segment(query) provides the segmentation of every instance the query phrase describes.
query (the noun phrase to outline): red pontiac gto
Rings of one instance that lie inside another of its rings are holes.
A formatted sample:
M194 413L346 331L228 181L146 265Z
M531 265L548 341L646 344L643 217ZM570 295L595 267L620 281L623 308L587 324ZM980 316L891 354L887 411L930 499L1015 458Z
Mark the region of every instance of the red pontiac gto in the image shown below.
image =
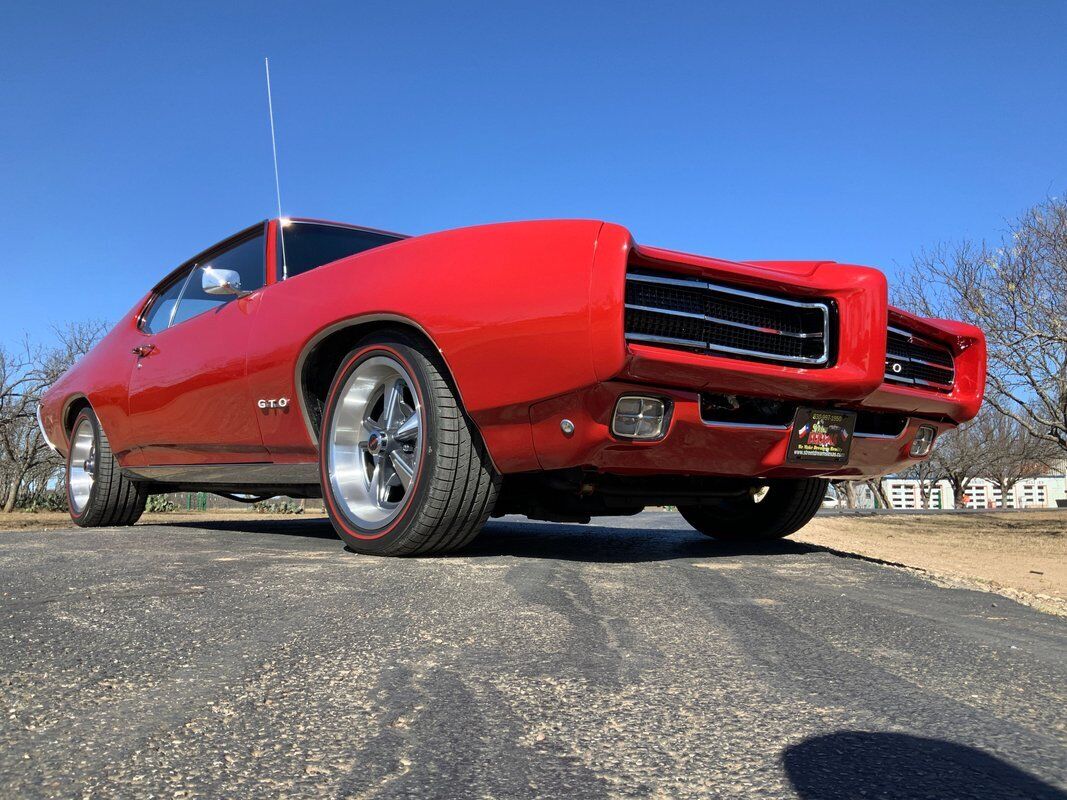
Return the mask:
M960 322L919 318L887 305L886 277L872 268L827 262L730 262L637 245L624 227L597 221L544 221L491 225L410 237L336 223L294 219L259 223L196 256L163 278L100 343L51 388L38 411L43 434L67 460L66 483L72 517L79 526L129 525L138 519L151 492L200 489L247 500L276 495L321 496L340 538L359 552L394 555L449 551L471 542L490 514L520 513L542 520L586 522L594 515L637 513L647 505L674 504L698 531L721 540L788 536L809 521L821 504L829 477L859 478L899 470L929 454L937 434L975 416L984 392L986 351L982 331Z

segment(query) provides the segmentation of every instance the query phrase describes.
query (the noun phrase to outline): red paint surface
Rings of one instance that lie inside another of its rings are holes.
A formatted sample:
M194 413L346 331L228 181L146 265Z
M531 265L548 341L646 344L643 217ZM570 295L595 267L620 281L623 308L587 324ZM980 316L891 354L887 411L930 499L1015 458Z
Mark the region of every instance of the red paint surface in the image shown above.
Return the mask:
M261 437L258 418L261 413L249 393L246 364L249 341L263 290L259 290L152 335L135 330L133 335L155 345L149 356L128 355L128 412L115 431L105 425L109 438L120 442L126 466L207 463L261 462L269 459Z
M332 327L375 318L410 323L425 333L441 352L498 468L505 472L576 466L631 473L683 472L730 475L795 475L819 473L819 468L783 464L787 433L710 427L700 420L696 397L701 390L924 415L938 420L941 430L973 417L980 405L985 383L985 344L981 331L961 323L917 318L887 306L885 276L871 268L827 262L731 262L634 245L626 228L596 221L544 221L472 227L411 238L338 261L284 281L270 282L274 268L273 223L267 241L266 286L247 297L152 336L138 331L137 320L148 299L139 302L94 351L60 379L46 397L41 412L51 439L66 449L63 409L83 395L92 403L123 465L249 461L312 462L318 459L318 447L304 420L295 365L316 336ZM626 261L799 297L831 297L838 306L838 355L833 365L823 369L785 367L624 343L622 306ZM886 325L891 318L950 346L956 355L956 387L949 395L883 384ZM606 417L621 386L650 385L677 402L670 432L661 443L618 442L609 435ZM902 440L856 440L849 465L834 474L871 475L903 467L915 420ZM138 370L132 348L148 341L158 346ZM289 408L260 411L255 400L291 398ZM558 431L563 415L575 422L578 430L569 440Z

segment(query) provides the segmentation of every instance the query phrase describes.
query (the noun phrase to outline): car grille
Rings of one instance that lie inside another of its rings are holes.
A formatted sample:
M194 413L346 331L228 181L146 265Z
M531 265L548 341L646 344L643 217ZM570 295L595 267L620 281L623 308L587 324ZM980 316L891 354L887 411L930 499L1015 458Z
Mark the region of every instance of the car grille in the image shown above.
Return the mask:
M953 389L954 363L952 354L947 346L925 339L914 333L897 327L890 327L887 336L887 352L885 364L885 379L890 382L910 385L947 393Z
M686 277L648 271L627 272L625 315L625 330L627 340L738 358L824 367L830 361L830 325L831 307L829 301L802 302Z

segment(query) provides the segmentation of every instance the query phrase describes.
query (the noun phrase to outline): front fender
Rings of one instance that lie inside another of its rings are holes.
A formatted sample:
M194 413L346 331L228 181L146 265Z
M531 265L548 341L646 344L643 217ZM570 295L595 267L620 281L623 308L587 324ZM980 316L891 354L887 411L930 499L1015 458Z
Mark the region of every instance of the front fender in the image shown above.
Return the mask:
M538 467L529 428L529 404L596 383L590 319L590 278L601 221L570 220L495 224L442 232L408 239L327 265L265 288L250 351L249 372L255 397L301 396L294 368L306 346L330 327L378 318L408 319L433 341L449 366L467 411L483 434L495 462L505 472ZM269 421L263 437L271 451L301 458L315 452L315 445L299 414Z

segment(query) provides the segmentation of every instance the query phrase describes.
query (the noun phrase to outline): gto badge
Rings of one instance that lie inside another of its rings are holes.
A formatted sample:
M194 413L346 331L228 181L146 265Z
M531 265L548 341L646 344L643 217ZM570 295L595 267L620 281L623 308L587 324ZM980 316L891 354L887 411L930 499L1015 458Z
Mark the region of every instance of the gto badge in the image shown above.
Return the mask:
M290 402L289 398L283 397L276 399L262 399L258 400L257 404L260 409L282 408L286 408Z

